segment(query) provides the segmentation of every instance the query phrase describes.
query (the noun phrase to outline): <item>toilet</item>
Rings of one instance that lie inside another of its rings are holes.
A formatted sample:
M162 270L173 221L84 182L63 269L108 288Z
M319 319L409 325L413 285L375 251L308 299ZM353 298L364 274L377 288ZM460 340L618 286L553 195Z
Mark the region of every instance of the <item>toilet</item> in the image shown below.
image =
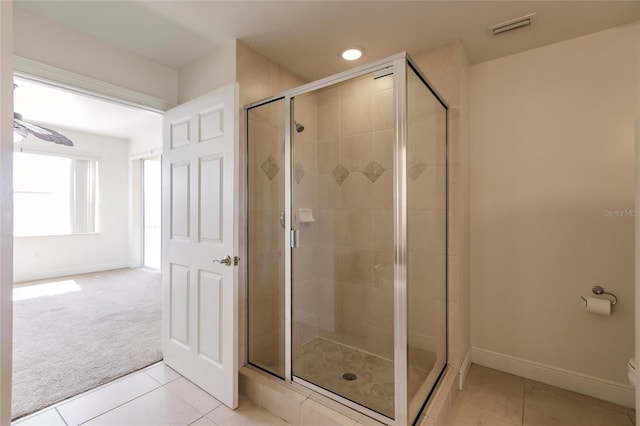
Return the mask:
M636 384L636 362L635 358L631 358L628 363L628 379L631 385L635 388Z

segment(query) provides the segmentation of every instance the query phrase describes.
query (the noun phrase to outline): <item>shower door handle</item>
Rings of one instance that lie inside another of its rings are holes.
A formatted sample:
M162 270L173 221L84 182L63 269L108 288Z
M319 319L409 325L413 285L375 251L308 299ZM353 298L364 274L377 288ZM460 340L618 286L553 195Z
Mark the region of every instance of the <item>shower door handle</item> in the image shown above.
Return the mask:
M283 227L284 229L285 225L285 212L283 209L280 213L279 221L282 228Z
M299 230L294 230L293 228L290 232L290 236L291 248L297 248L299 245Z

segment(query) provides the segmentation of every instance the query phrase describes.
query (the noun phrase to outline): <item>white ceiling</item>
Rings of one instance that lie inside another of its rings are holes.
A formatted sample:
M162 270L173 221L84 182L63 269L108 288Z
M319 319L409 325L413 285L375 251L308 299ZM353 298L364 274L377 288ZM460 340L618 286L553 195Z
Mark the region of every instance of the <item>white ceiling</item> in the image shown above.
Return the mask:
M154 131L161 133L162 118L160 114L102 100L19 78L14 78L14 83L19 86L14 90L14 111L22 114L24 121L38 123L46 127L47 125L72 129L124 139L132 139L144 132Z
M178 69L217 46L238 39L310 81L405 50L415 54L459 39L463 41L471 62L476 63L564 40L640 19L640 1L341 1L179 1L113 0L58 1L16 0L16 6L107 42L173 69ZM129 139L148 126L160 127L160 115L23 80L15 93L15 109L27 120ZM491 25L534 12L536 17L532 28L492 38L486 29ZM339 57L340 50L353 46L362 47L365 53L357 62L346 62Z
M37 1L17 0L16 6L46 18L63 24L174 69L178 69L213 48L236 38L308 80L320 78L353 66L339 58L338 53L344 48L355 45L363 48L366 54L355 63L366 63L404 50L415 54L459 39L463 41L471 62L476 63L560 41L640 19L640 1L632 1L319 1L143 1L139 0L121 1L96 0L88 1ZM536 12L536 24L530 29L491 38L486 30L488 26Z

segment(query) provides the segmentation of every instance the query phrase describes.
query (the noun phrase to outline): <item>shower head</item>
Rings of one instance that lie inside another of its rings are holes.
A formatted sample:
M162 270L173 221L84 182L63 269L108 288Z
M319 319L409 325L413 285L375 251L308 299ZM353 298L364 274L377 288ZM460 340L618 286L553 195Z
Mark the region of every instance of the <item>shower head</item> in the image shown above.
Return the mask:
M295 123L296 131L299 133L303 132L305 128L302 124L296 121Z

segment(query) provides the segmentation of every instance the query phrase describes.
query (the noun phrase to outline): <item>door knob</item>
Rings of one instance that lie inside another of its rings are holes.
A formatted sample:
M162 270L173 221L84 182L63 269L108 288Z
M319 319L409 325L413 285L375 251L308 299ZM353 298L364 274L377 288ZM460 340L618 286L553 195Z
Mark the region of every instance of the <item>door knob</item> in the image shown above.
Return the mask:
M232 262L232 259L228 254L225 258L213 260L212 262L218 262L225 265L230 266Z

